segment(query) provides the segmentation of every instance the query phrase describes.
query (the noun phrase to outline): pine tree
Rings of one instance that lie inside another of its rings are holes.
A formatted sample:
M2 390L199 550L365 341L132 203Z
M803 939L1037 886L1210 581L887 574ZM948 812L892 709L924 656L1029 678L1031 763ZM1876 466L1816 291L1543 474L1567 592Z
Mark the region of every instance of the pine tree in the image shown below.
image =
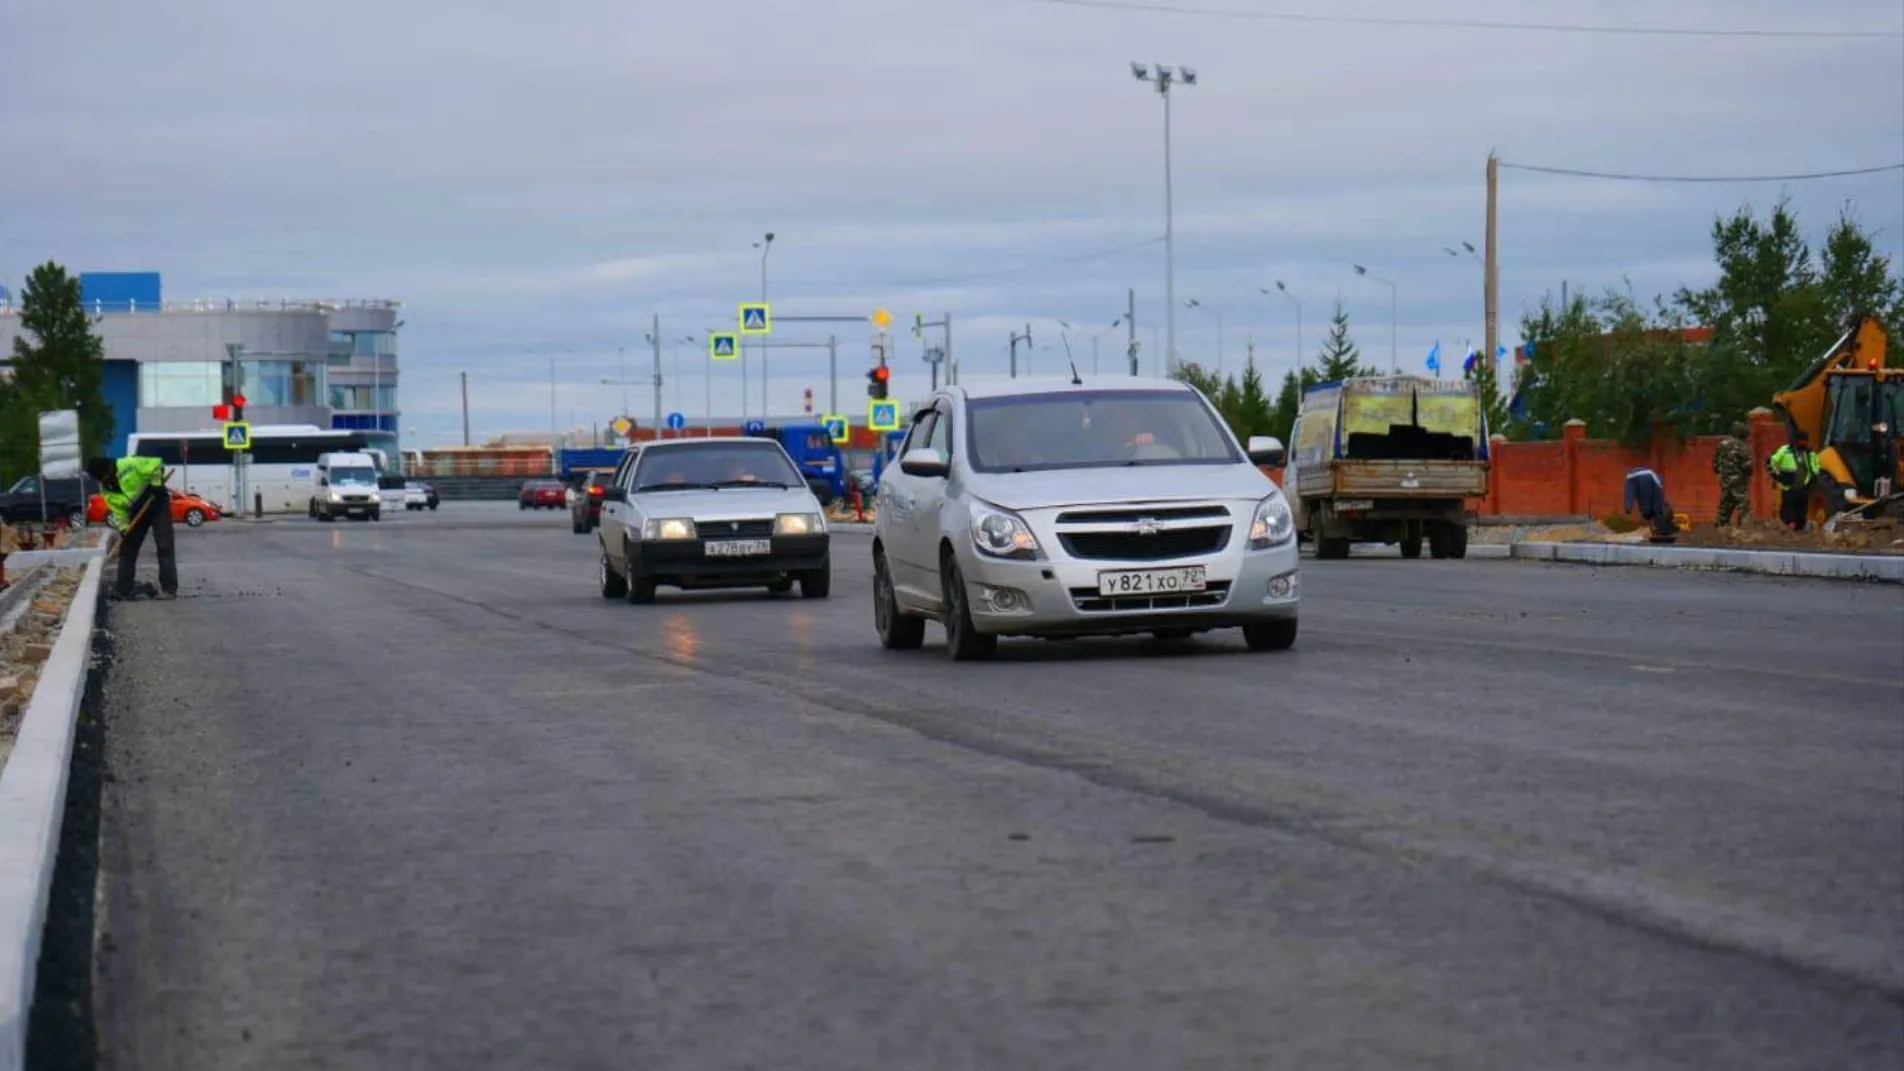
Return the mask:
M23 289L20 318L22 333L14 339L11 378L0 394L0 467L11 478L38 470L37 418L40 412L62 409L78 410L83 455L94 456L111 436L115 420L103 397L103 347L83 307L79 280L50 261L32 270Z
M1329 334L1319 352L1315 371L1316 381L1324 383L1377 374L1373 369L1361 363L1359 347L1352 340L1349 333L1349 319L1343 304L1338 300L1335 305Z
M1251 436L1271 434L1272 413L1270 402L1265 392L1262 376L1252 356L1247 362L1237 392L1237 409L1231 420L1237 435L1245 441Z

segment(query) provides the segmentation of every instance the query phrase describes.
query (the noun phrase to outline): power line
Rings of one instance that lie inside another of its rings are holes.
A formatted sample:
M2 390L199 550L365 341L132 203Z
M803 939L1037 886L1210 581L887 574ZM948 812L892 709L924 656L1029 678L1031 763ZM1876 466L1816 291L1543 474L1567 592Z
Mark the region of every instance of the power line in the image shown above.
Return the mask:
M1904 169L1904 162L1864 168L1795 174L1760 176L1671 176L1618 173L1520 164L1498 161L1499 168L1558 175L1615 180L1672 183L1731 183L1786 182L1869 175Z
M1637 36L1845 39L1904 38L1904 30L1828 30L1675 28L1408 17L1332 15L1278 11L1244 11L1197 7L1153 0L1028 0L1032 2L1104 10L1159 13L1200 17L1319 24L1410 27Z

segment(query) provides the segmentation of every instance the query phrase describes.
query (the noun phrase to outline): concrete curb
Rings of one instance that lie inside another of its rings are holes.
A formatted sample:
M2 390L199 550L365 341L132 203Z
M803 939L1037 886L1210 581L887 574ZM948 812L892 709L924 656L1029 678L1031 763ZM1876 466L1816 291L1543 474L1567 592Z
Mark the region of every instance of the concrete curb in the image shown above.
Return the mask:
M1545 542L1512 543L1511 555L1514 559L1584 564L1713 569L1783 576L1869 580L1904 583L1904 555L1860 555L1597 543Z
M10 755L0 773L0 1071L20 1071L25 1065L25 1041L52 878L57 857L78 714L90 671L93 637L104 566L103 553L95 550L25 712Z
M102 555L104 547L89 547L43 551L20 551L9 556L9 564L25 569L47 564L63 567L83 566L93 558Z
M0 636L10 631L21 609L53 575L53 571L36 563L26 567L16 574L7 588L0 592Z

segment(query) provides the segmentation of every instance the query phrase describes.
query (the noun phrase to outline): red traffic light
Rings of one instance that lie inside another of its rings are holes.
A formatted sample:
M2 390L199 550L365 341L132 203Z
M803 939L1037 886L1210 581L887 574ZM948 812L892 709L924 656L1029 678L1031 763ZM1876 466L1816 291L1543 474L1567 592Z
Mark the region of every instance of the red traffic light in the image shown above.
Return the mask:
M215 420L222 421L226 421L230 419L230 407L223 404L218 404L213 406L213 415Z
M875 367L871 372L873 380L883 383L888 381L890 377L890 369L883 365Z
M232 397L231 404L238 408L242 408L247 404L245 396L235 393Z

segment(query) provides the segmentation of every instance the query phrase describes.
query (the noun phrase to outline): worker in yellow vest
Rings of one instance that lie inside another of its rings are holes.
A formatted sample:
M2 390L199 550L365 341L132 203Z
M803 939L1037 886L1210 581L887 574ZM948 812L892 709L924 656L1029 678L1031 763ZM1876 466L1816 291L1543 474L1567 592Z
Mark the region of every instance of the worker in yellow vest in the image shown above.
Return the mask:
M108 523L122 535L114 597L127 601L142 593L164 599L175 598L178 586L170 496L165 482L169 475L157 458L130 456L117 459L95 458L87 468L100 484L108 510ZM137 558L148 532L152 535L159 568L159 586L156 592L148 584L135 589Z
M1780 447L1768 458L1767 468L1780 493L1780 521L1795 531L1804 531L1807 522L1806 513L1810 487L1822 469L1818 456L1811 450L1807 433L1796 430L1787 444Z

